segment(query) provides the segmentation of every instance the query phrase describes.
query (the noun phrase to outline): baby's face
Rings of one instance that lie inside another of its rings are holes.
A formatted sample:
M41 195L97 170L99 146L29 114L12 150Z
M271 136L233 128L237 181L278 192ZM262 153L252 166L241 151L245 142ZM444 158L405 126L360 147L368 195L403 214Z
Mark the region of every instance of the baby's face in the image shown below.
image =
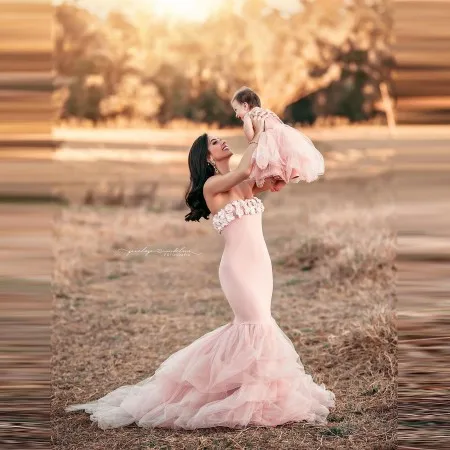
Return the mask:
M241 119L242 120L244 116L250 109L247 103L240 103L236 100L231 101L231 105L233 108L236 114L236 117Z

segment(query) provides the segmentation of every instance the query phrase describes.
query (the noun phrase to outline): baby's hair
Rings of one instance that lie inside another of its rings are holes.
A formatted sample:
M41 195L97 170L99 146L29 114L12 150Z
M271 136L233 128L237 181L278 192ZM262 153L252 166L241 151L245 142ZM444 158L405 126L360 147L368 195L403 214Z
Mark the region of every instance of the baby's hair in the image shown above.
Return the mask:
M237 90L232 99L233 102L235 100L241 104L246 103L248 104L250 108L261 107L261 101L258 95L251 89L246 86L243 86Z

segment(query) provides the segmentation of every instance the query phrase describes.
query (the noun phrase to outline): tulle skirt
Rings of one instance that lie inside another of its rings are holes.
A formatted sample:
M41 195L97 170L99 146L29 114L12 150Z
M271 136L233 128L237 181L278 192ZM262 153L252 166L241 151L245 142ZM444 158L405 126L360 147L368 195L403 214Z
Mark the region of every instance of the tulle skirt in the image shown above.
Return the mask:
M266 178L274 176L279 177L287 183L297 183L301 181L310 182L317 180L319 176L324 174L325 166L323 156L308 137L298 130L286 124L280 124L272 128L263 131L259 139L258 145L252 156L252 167L249 179L253 179L258 187L262 186Z
M334 406L335 396L322 385L317 385L305 371L292 343L272 317L269 323L228 323L202 336L189 345L174 353L159 366L154 375L136 384L121 386L98 400L66 407L66 411L84 410L90 414L90 419L103 429L120 427L134 423L143 428L159 427L177 429L193 429L219 426L233 428L252 426L275 426L293 421L303 421L324 424L329 413L329 408Z

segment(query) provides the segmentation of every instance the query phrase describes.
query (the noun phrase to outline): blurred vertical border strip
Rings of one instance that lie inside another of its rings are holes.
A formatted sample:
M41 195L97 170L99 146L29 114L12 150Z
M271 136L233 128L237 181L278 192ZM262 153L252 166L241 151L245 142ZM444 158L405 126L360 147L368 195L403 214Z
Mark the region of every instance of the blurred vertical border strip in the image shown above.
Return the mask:
M399 274L397 287L398 299L399 365L398 408L398 449L439 449L450 448L450 436L448 422L450 408L448 382L449 373L450 313L449 299L450 294L450 159L448 135L450 116L450 1L444 0L395 0L394 6L395 42L394 53L396 61L395 86L398 118L401 123L428 125L428 136L434 136L415 156L413 150L407 162L411 178L415 178L417 187L404 182L406 175L399 162L396 168L397 176L396 206L398 246L397 259Z
M0 448L4 449L15 448L50 448L50 366L51 272L52 268L51 247L51 224L58 207L51 199L51 186L35 183L39 170L39 162L52 153L52 121L54 116L52 105L53 78L52 57L52 6L50 1L31 0L27 1L18 0L0 1L0 207L1 211L0 230L0 297L1 301L0 330L2 356L0 364L1 396Z

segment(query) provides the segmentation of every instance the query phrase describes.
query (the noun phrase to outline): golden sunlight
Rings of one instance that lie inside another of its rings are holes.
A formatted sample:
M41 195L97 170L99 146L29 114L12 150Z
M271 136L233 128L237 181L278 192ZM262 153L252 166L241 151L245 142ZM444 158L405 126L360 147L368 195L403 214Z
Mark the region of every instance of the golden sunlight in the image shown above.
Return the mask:
M155 13L159 15L180 19L184 19L194 21L204 21L211 13L223 0L155 0L152 5L152 8ZM145 0L140 0L143 4Z
M145 11L150 12L161 17L191 21L205 21L209 16L224 0L130 0L125 3L121 0L69 0L103 18L107 16L110 11L114 10L121 11L132 16ZM62 3L66 0L53 0L53 4L57 5Z

